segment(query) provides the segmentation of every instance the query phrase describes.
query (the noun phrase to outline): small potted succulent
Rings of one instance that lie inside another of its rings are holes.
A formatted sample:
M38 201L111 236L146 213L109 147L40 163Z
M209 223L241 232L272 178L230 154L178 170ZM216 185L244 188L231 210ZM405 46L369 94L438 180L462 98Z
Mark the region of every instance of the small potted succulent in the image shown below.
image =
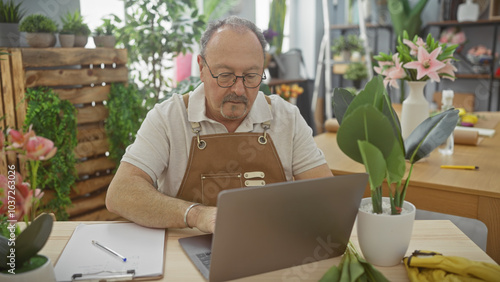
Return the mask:
M26 16L21 22L19 26L19 31L26 32L26 38L28 45L32 47L39 48L53 47L56 42L56 38L54 34L57 30L57 24L53 20L48 17L44 15L38 14L31 14L33 15Z
M63 30L67 33L71 33L75 35L74 43L74 47L85 47L88 41L88 38L91 32L88 26L84 21L84 19L78 10L73 13L68 12L64 17L60 17L63 24Z
M117 27L113 24L111 19L102 19L103 23L95 29L93 38L96 47L101 47L112 48L115 46L116 42L116 38L114 32L116 31Z

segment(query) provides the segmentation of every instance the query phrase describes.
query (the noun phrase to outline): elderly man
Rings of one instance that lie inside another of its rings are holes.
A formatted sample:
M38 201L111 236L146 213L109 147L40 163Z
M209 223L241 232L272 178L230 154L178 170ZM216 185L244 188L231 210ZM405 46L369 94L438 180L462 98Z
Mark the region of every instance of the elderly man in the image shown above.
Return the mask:
M270 183L332 176L322 153L317 147L312 137L312 132L300 114L298 109L276 95L267 96L258 90L264 75L264 51L266 42L261 32L252 22L236 17L230 18L210 24L201 40L201 53L197 58L202 84L188 95L173 95L169 100L157 105L149 112L138 133L135 141L127 150L108 190L106 204L109 210L143 226L159 228L180 227L195 227L204 232L213 232L215 227L217 194L222 190L250 186L264 185Z

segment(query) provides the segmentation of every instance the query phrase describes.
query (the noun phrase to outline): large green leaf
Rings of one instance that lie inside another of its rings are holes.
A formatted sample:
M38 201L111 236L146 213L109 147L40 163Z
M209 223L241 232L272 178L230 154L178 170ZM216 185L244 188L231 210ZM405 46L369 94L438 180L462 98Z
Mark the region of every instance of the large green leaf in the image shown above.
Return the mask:
M459 118L457 109L450 109L448 110L428 118L418 125L415 129L407 138L404 143L405 143L406 152L405 157L407 159L412 163L416 162L429 154L446 140L454 130Z
M399 184L405 173L406 169L405 154L398 142L394 142L392 149L389 155L386 159L387 173L387 179L388 183L397 183Z
M355 97L355 95L349 91L345 89L341 88L335 88L334 90L333 101L333 110L336 118L339 124L339 126L342 122L345 113L348 107L352 101Z
M383 85L383 81L381 76L376 76L369 81L366 85L364 89L356 96L350 104L345 113L344 118L354 111L354 110L362 105L370 104L376 108L380 111L382 111L385 98L384 95L385 91L385 87Z
M382 185L386 175L386 163L384 157L382 153L378 148L367 141L358 140L358 144L359 148L366 171L369 175L369 179L371 190Z
M53 223L53 219L51 215L47 214L43 214L38 217L24 230L21 233L16 240L16 265L21 266L25 262L38 253L43 247L47 241L50 235L52 229Z
M337 133L337 142L341 150L352 159L362 164L363 162L357 142L359 140L365 140L369 142L380 150L385 158L389 156L396 138L394 136L392 131L391 124L387 117L379 111L373 105L367 104L358 107L350 114L344 117L342 127L341 125Z

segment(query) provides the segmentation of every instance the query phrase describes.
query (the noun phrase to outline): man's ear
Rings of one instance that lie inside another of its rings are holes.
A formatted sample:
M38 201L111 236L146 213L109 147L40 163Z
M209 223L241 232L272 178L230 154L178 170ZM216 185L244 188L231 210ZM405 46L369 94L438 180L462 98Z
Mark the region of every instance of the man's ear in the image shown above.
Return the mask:
M198 54L197 58L197 62L199 67L200 77L201 81L203 81L203 72L202 72L204 65L203 60L200 54L199 56Z

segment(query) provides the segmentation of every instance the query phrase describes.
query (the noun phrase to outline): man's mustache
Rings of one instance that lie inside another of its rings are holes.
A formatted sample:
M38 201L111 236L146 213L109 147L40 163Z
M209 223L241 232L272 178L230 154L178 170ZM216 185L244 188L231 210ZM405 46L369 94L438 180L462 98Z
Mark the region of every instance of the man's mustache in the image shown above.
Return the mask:
M232 93L224 97L222 103L230 102L241 103L247 104L248 103L248 99L244 96L240 96L235 94L236 93Z

